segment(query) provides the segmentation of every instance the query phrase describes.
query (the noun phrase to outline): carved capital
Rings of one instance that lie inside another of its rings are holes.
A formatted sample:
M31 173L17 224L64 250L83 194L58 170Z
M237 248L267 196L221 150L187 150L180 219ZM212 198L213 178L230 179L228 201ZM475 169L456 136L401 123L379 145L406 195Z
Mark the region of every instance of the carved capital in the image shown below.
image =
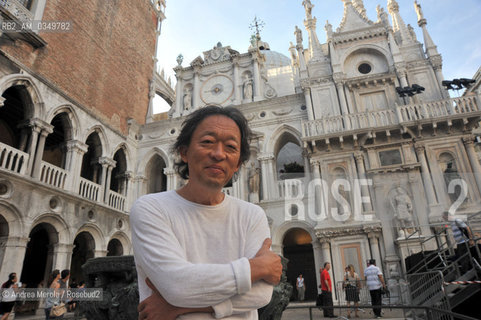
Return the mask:
M469 135L467 136L463 136L462 139L465 146L472 145L474 144L475 138L473 135Z
M116 163L116 161L110 158L106 157L100 157L98 161L98 163L102 165L104 167L115 167Z

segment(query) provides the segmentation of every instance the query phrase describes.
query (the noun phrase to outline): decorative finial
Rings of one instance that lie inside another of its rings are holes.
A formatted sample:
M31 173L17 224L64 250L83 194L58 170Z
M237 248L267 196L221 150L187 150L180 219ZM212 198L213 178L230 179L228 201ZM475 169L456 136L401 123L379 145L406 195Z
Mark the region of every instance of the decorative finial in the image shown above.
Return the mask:
M260 36L260 32L263 28L265 25L265 23L261 20L257 18L257 16L256 15L254 19L252 22L249 26L250 29L254 31L255 29L255 43L252 45L256 48L258 48L258 42L259 42L261 38ZM253 41L254 40L252 36L251 38L251 45Z
M183 55L181 54L179 54L176 60L178 64L178 66L181 66L183 61Z

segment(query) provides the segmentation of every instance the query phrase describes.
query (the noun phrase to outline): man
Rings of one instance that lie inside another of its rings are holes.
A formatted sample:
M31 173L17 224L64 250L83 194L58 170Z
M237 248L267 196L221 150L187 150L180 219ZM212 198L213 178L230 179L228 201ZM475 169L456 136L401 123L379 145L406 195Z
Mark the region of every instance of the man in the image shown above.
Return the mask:
M135 204L131 211L132 240L138 276L140 300L139 319L212 319L216 318L233 319L257 319L257 309L267 304L271 298L274 285L280 281L282 267L279 256L270 251L269 229L265 213L259 206L223 194L222 189L250 156L249 146L250 130L244 117L237 109L208 106L189 114L172 149L181 157L175 166L181 177L189 180L181 189L143 196Z
M332 265L328 262L325 261L324 268L320 270L320 275L321 285L320 285L322 293L323 305L323 311L324 317L328 317L332 318L335 317L334 314L333 308L329 308L329 306L333 306L332 293L332 285L330 276L329 271Z
M375 259L370 259L368 262L368 267L365 269L364 274L366 282L367 288L369 289L371 298L371 303L373 307L373 312L376 318L381 318L381 313L382 297L381 288L385 288L385 284L382 273L376 265Z
M452 222L450 224L454 239L456 243L456 258L459 259L460 269L461 274L462 274L470 270L470 258L468 252L470 247L474 246L473 235L471 229L467 226L465 222L458 218L453 218L451 219L448 211L443 212L443 220Z
M296 287L298 294L298 299L299 301L303 301L305 296L305 284L304 279L302 273L300 273L296 281Z

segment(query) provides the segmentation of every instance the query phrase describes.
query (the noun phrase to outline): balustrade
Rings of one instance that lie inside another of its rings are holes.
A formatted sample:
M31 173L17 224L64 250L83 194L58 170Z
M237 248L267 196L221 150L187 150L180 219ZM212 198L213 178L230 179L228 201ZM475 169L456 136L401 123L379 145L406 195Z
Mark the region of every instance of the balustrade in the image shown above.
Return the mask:
M29 156L30 155L17 149L7 145L0 142L0 168L21 174L25 174L26 173Z
M63 189L68 175L68 172L65 170L49 163L44 161L42 161L40 176L40 181L53 186Z

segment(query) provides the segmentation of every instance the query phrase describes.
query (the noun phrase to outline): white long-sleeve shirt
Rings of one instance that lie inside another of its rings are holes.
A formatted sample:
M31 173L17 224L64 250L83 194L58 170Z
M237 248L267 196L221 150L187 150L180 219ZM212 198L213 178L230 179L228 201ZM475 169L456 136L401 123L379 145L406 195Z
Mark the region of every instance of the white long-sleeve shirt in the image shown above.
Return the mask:
M253 258L260 248L265 238L271 237L264 211L258 206L226 195L222 203L214 206L202 205L188 201L172 190L165 192L143 196L135 203L131 211L132 240L138 276L140 302L152 294L144 281L148 277L164 298L172 305L182 307L213 307L215 314L199 313L183 315L177 319L212 319L216 318L235 319L257 319L257 309L267 304L271 299L273 287L262 280L251 284L251 273L248 259Z

